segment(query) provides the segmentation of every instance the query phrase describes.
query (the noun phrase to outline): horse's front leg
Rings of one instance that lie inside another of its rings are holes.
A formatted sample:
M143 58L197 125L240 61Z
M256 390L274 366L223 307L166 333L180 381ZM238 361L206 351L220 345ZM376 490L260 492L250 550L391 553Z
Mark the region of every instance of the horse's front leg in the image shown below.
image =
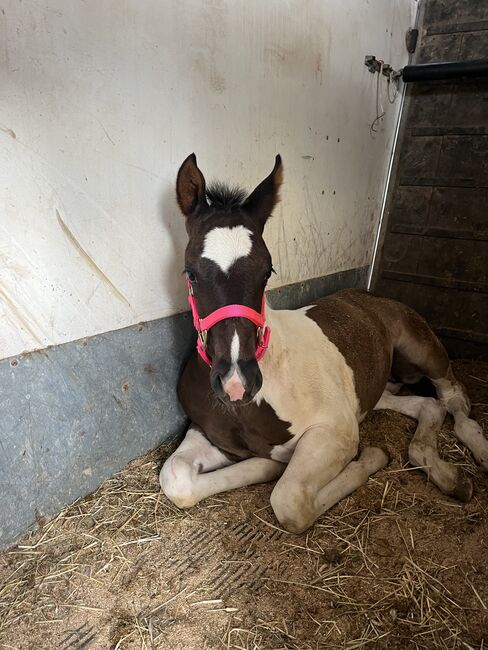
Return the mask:
M320 515L365 483L371 475L386 465L389 457L380 448L368 447L363 450L358 460L351 462L357 453L358 445L358 425L355 417L349 416L342 416L335 421L311 428L303 434L283 475L276 485L271 496L271 504L278 520L285 529L294 533L302 532L311 526Z
M227 458L224 454L207 439L198 428L191 425L183 441L178 448L165 462L160 473L160 483L162 490L167 497L180 508L189 508L209 496L251 484L270 481L277 478L283 473L285 465L276 461L260 458L251 458L235 463Z

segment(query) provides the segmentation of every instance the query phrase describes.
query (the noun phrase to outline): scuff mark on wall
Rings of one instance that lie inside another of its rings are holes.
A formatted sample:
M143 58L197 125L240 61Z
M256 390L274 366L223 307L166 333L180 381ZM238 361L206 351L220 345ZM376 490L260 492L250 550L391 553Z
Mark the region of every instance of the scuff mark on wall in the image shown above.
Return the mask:
M216 68L216 65L211 55L206 55L204 54L197 59L196 59L194 64L195 70L197 70L201 73L202 77L207 79L210 88L215 92L219 94L223 93L226 88L226 83L224 77L220 74Z
M226 89L226 81L223 70L219 64L219 51L225 39L225 30L224 26L226 21L228 8L224 2L214 2L207 6L203 3L203 10L202 17L204 21L202 30L193 39L192 45L195 50L195 55L193 63L194 69L199 72L205 84L214 92L221 95Z
M44 347L45 343L36 333L30 324L27 317L22 314L20 308L8 294L5 288L0 288L0 296L3 300L5 304L9 309L15 320L19 322L22 328L26 330L31 336L39 345Z
M321 86L323 81L322 62L322 53L318 52L316 56L315 69L315 77L319 82Z
M130 307L131 306L128 300L106 275L100 268L81 244L63 220L58 210L56 208L56 214L58 222L64 234L80 255L81 257L93 272L112 292L116 297Z
M0 130L6 133L11 137L14 139L18 138L17 137L15 132L10 128L4 127L0 127Z

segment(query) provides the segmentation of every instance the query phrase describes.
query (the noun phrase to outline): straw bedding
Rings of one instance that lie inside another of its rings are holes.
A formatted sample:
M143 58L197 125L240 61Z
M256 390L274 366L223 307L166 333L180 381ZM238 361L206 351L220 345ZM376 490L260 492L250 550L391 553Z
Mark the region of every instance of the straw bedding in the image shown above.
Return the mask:
M37 529L22 539L18 545L0 555L0 649L180 649L313 650L321 648L483 648L488 640L488 481L452 434L452 421L446 419L439 442L444 457L463 466L474 477L474 498L466 506L446 497L428 483L424 474L407 466L407 446L416 424L412 419L389 411L372 413L362 425L362 440L388 448L392 460L388 467L321 518L309 532L298 537L281 531L268 504L272 484L250 487L209 499L189 511L179 511L158 492L158 468L172 447L164 447L132 462L124 471L104 483L97 492L71 505L49 522L39 517ZM475 418L488 430L488 363L457 361L454 368L470 393Z

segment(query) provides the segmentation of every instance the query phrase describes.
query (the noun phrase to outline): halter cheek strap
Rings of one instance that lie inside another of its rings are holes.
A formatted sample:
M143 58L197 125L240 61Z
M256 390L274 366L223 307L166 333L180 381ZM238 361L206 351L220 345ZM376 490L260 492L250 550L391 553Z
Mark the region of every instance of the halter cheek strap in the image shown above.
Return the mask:
M265 326L265 298L263 293L261 311L260 313L246 306L237 304L227 305L212 312L204 318L200 319L197 308L192 286L187 276L186 280L189 292L188 300L192 313L194 326L198 334L197 347L198 353L208 366L212 366L212 361L207 352L206 347L208 331L216 324L221 321L230 318L242 317L248 319L256 325L258 334L258 342L255 355L257 361L260 361L264 355L268 346L271 332L269 327Z

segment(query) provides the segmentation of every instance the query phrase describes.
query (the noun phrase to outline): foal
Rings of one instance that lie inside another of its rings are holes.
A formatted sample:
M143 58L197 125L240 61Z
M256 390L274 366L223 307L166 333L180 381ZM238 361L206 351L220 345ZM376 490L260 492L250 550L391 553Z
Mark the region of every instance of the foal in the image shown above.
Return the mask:
M484 469L488 469L488 444L478 424L469 418L470 404L462 386L453 375L445 349L419 314L399 303L357 290L345 290L297 311L264 309L264 291L272 270L272 259L261 235L276 203L282 178L282 161L278 155L272 173L250 194L218 184L208 188L193 153L183 162L177 177L177 201L185 217L189 241L186 251L185 268L195 326L199 333L197 350L186 365L178 387L179 398L191 423L182 444L166 461L159 476L163 492L179 507L188 508L210 495L251 484L279 479L271 493L271 504L278 521L287 530L298 533L308 528L321 514L363 484L389 461L384 451L374 447L364 447L358 459L359 423L370 409L392 409L418 419L418 426L409 448L410 463L424 470L441 491L466 502L472 496L472 482L459 468L439 458L436 437L447 411L453 415L455 435L467 446ZM388 383L391 376L409 384L426 375L434 384L439 399L395 396L398 385Z

